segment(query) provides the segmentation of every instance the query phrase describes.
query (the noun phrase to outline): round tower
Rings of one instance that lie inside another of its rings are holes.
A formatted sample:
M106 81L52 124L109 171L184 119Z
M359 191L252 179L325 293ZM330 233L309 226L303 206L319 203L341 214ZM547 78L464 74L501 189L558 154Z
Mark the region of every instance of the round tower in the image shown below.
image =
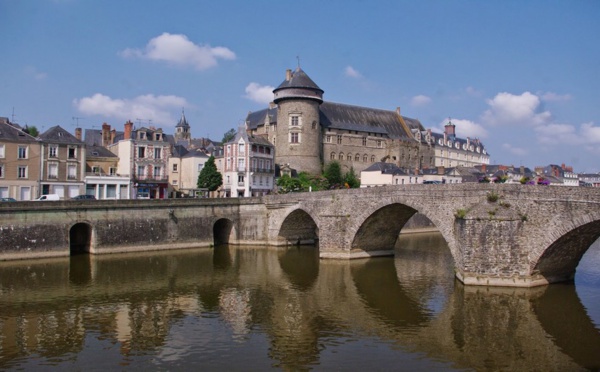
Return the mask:
M277 106L277 115L276 136L274 142L276 150L276 163L282 166L287 166L300 172L304 171L313 174L320 174L322 161L321 150L321 134L319 116L319 107L323 100L323 91L310 79L299 66L295 71L287 70L285 79L274 91L274 102Z

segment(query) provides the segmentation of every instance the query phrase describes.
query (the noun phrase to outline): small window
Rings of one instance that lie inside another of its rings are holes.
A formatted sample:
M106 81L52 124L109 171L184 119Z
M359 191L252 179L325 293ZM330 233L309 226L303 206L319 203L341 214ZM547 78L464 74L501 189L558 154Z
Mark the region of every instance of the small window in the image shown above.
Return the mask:
M178 164L173 164L173 172L178 172Z
M377 140L377 146L378 148L382 148L382 142L381 140Z
M100 172L100 167L98 166L93 166L92 168L92 172L95 174L99 174Z
M67 176L68 180L76 180L77 178L77 169L76 165L72 164L69 164L67 168Z
M358 162L360 161L360 156L361 155L357 154L355 156L355 161Z
M18 149L18 158L21 159L27 159L27 152L28 154L27 147L25 146L19 146Z
M20 179L24 179L28 178L27 171L27 166L18 166L18 178Z
M352 155L351 154L347 154L346 160L347 159L349 161L353 160L352 159Z
M50 145L48 149L48 156L54 158L58 156L58 147L54 145Z
M337 135L337 144L342 144L342 135Z
M367 163L366 162L368 161L368 157L367 154L364 154L363 157L363 162Z
M299 124L299 117L297 116L291 116L291 120L290 122L292 126L298 126Z
M290 143L299 143L299 133L290 133Z
M336 156L335 152L332 152L330 155L330 160L335 160Z
M161 178L161 170L162 170L160 166L154 166L153 172L153 176L156 180L157 179Z
M114 167L110 167L109 170L110 175L112 176L116 175L116 168Z
M331 143L332 139L331 137L333 136L330 135L326 135L326 143Z
M5 146L4 144L0 144L0 158L5 158Z
M367 139L368 138L364 137L362 139L362 145L365 146L367 145Z
M0 178L4 178L4 165L2 164L0 164Z
M138 147L138 158L145 158L145 152L146 148L144 147Z
M69 147L68 150L68 158L71 159L75 159L76 157L76 148L72 147Z
M375 161L375 157L373 154L371 157L371 162L374 163Z
M342 154L341 152L339 155L339 160L343 160L344 156L343 152Z
M157 159L161 159L162 155L162 148L158 147L160 148L155 148L154 151L154 158Z

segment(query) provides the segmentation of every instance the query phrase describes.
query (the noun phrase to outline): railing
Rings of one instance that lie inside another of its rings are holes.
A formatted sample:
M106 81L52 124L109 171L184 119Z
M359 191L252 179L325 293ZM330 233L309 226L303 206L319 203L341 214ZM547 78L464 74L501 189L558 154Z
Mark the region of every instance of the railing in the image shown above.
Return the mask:
M260 173L274 173L274 169L269 168L251 167L251 172Z

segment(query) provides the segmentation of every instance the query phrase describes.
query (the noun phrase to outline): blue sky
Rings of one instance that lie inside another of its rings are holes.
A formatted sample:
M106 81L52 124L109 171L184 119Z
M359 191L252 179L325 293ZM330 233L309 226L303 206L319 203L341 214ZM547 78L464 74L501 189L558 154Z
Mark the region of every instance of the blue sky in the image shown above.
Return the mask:
M440 132L450 117L459 137L481 138L491 156L491 163L530 166L565 163L578 172L600 172L600 0L550 1L443 1L349 1L254 1L0 0L0 114L21 124L34 125L43 131L57 124L73 132L77 123L83 128L99 128L104 121L121 130L126 119L142 126L154 125L172 133L183 107L194 137L207 137L219 141L227 130L242 125L247 113L266 108L274 89L284 80L286 69L299 65L323 90L327 101L391 110L401 107L402 115L419 119L425 127Z

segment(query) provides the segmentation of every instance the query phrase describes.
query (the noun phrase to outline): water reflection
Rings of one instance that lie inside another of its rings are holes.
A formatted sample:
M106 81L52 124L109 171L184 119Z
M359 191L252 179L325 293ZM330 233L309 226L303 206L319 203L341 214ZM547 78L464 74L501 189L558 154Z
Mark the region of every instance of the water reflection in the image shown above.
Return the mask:
M92 364L98 368L114 369L131 368L174 369L186 368L237 369L355 369L361 366L378 369L397 369L399 365L414 369L461 370L574 370L599 368L600 333L588 315L589 311L600 308L600 303L592 297L583 297L584 308L573 285L555 285L530 289L504 289L464 286L454 280L452 259L440 235L400 236L395 257L351 261L319 261L317 249L308 247L280 249L222 246L193 250L100 256L77 256L67 259L0 263L0 369L47 367L82 369Z

